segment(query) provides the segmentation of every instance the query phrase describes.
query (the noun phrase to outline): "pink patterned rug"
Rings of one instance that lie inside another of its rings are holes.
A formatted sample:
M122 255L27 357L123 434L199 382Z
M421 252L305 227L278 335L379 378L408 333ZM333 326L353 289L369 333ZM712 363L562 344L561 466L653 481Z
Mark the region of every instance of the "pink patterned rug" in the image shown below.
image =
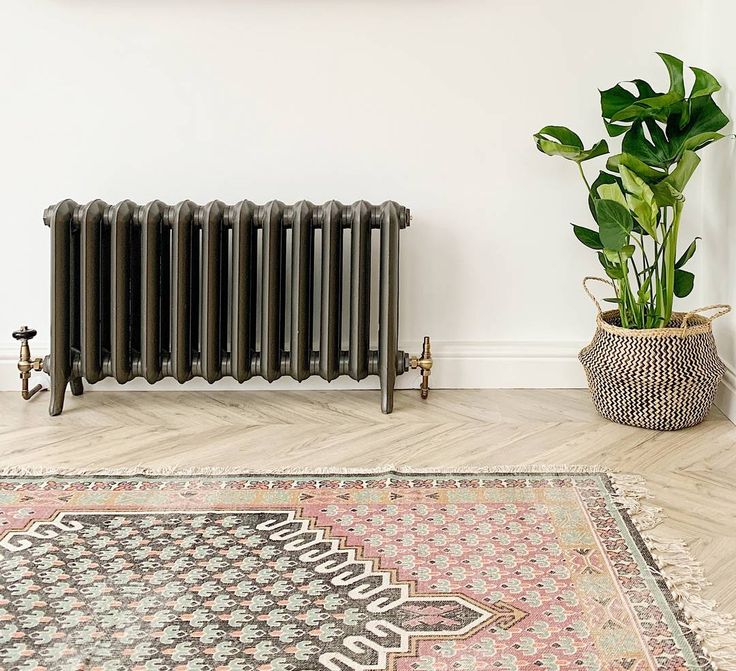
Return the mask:
M248 671L353 671L680 670L736 669L734 619L718 614L697 592L703 577L681 543L663 542L652 533L658 511L645 503L646 493L639 479L586 468L540 470L525 467L498 472L355 472L299 474L151 473L43 474L7 469L0 474L0 668L25 670Z

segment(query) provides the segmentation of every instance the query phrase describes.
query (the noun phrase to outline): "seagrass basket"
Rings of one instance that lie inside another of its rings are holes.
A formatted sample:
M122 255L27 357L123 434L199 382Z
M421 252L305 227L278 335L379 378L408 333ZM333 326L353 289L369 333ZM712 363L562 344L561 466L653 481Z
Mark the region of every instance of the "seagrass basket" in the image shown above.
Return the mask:
M622 328L618 310L603 311L600 304L587 287L587 281L594 280L610 284L606 279L589 277L584 279L584 288L597 307L597 328L591 343L580 351L579 358L585 370L594 405L601 415L617 423L657 430L677 430L695 425L703 421L712 406L718 386L726 370L718 355L711 325L713 320L729 312L730 305L714 305L684 313L674 313L667 327L641 330ZM718 310L713 316L707 317L697 313Z

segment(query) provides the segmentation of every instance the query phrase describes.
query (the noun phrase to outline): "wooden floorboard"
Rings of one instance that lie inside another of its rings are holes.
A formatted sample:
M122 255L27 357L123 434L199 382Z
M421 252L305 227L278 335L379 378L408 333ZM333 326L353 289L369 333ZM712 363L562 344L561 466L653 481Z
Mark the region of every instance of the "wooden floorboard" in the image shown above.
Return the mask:
M599 464L609 469L643 474L666 516L663 531L687 540L712 581L706 595L717 599L725 610L736 611L736 428L716 409L701 426L675 433L661 433L617 425L602 419L593 410L587 392L580 390L434 390L424 403L415 392L398 392L394 414L381 415L377 392L96 392L68 398L64 414L54 418L47 416L45 394L26 403L16 393L0 392L0 463L4 465L63 467L166 466L221 466L259 468L298 466L341 466L364 467L391 463L421 467L440 467L515 464Z

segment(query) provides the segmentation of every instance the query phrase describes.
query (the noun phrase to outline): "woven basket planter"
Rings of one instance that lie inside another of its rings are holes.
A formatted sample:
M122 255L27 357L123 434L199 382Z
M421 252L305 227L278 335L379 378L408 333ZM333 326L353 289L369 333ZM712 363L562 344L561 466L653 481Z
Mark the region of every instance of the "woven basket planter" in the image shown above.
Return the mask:
M731 310L727 305L710 306L686 313L674 313L667 328L637 330L622 328L618 310L602 311L600 304L587 288L587 281L594 280L610 284L606 279L586 277L584 284L586 291L594 301L598 310L596 332L590 344L581 350L579 358L585 370L594 405L601 415L617 423L658 430L677 430L695 425L703 421L712 406L718 386L726 369L718 355L711 325L713 320ZM709 318L698 313L710 310L719 310Z

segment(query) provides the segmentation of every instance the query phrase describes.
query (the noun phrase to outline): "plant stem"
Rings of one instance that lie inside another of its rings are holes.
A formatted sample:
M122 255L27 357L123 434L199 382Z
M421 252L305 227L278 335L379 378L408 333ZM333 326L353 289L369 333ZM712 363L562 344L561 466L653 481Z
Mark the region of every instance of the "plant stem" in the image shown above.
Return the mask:
M641 293L642 285L635 260L632 256L631 261L637 286L636 301L635 299L634 306L636 307L637 317L637 322L640 328L644 327L645 316L644 309L644 305L642 301ZM633 291L632 296L633 298Z
M632 306L632 299L627 277L628 271L627 264L620 251L618 253L619 263L622 271L621 286L623 299L620 305L620 312L623 328L629 328L629 316L628 312Z
M585 184L588 191L588 193L592 195L591 187L584 173L582 166L580 162L576 162L578 169L583 181Z
M666 301L665 322L669 322L672 312L674 296L675 268L677 253L677 244L682 207L682 201L675 201L673 220L670 228L668 231L668 239L666 245L666 253L664 257L664 261L666 272L665 297Z
M656 291L657 299L656 303L658 320L665 325L668 321L666 302L666 292L665 285L667 281L666 264L662 263L661 273L659 266L659 258L664 249L666 251L666 245L669 235L669 231L667 227L667 207L662 209L661 225L663 232L663 236L661 245L655 245L655 258L654 263L656 275Z
M646 308L645 327L649 328L651 316L654 312L654 293L652 290L652 278L653 270L650 265L646 251L645 242L643 234L639 234L639 244L641 251L645 270L642 270L642 273L647 273L647 277L645 279L645 283L649 296L645 304L642 309Z

